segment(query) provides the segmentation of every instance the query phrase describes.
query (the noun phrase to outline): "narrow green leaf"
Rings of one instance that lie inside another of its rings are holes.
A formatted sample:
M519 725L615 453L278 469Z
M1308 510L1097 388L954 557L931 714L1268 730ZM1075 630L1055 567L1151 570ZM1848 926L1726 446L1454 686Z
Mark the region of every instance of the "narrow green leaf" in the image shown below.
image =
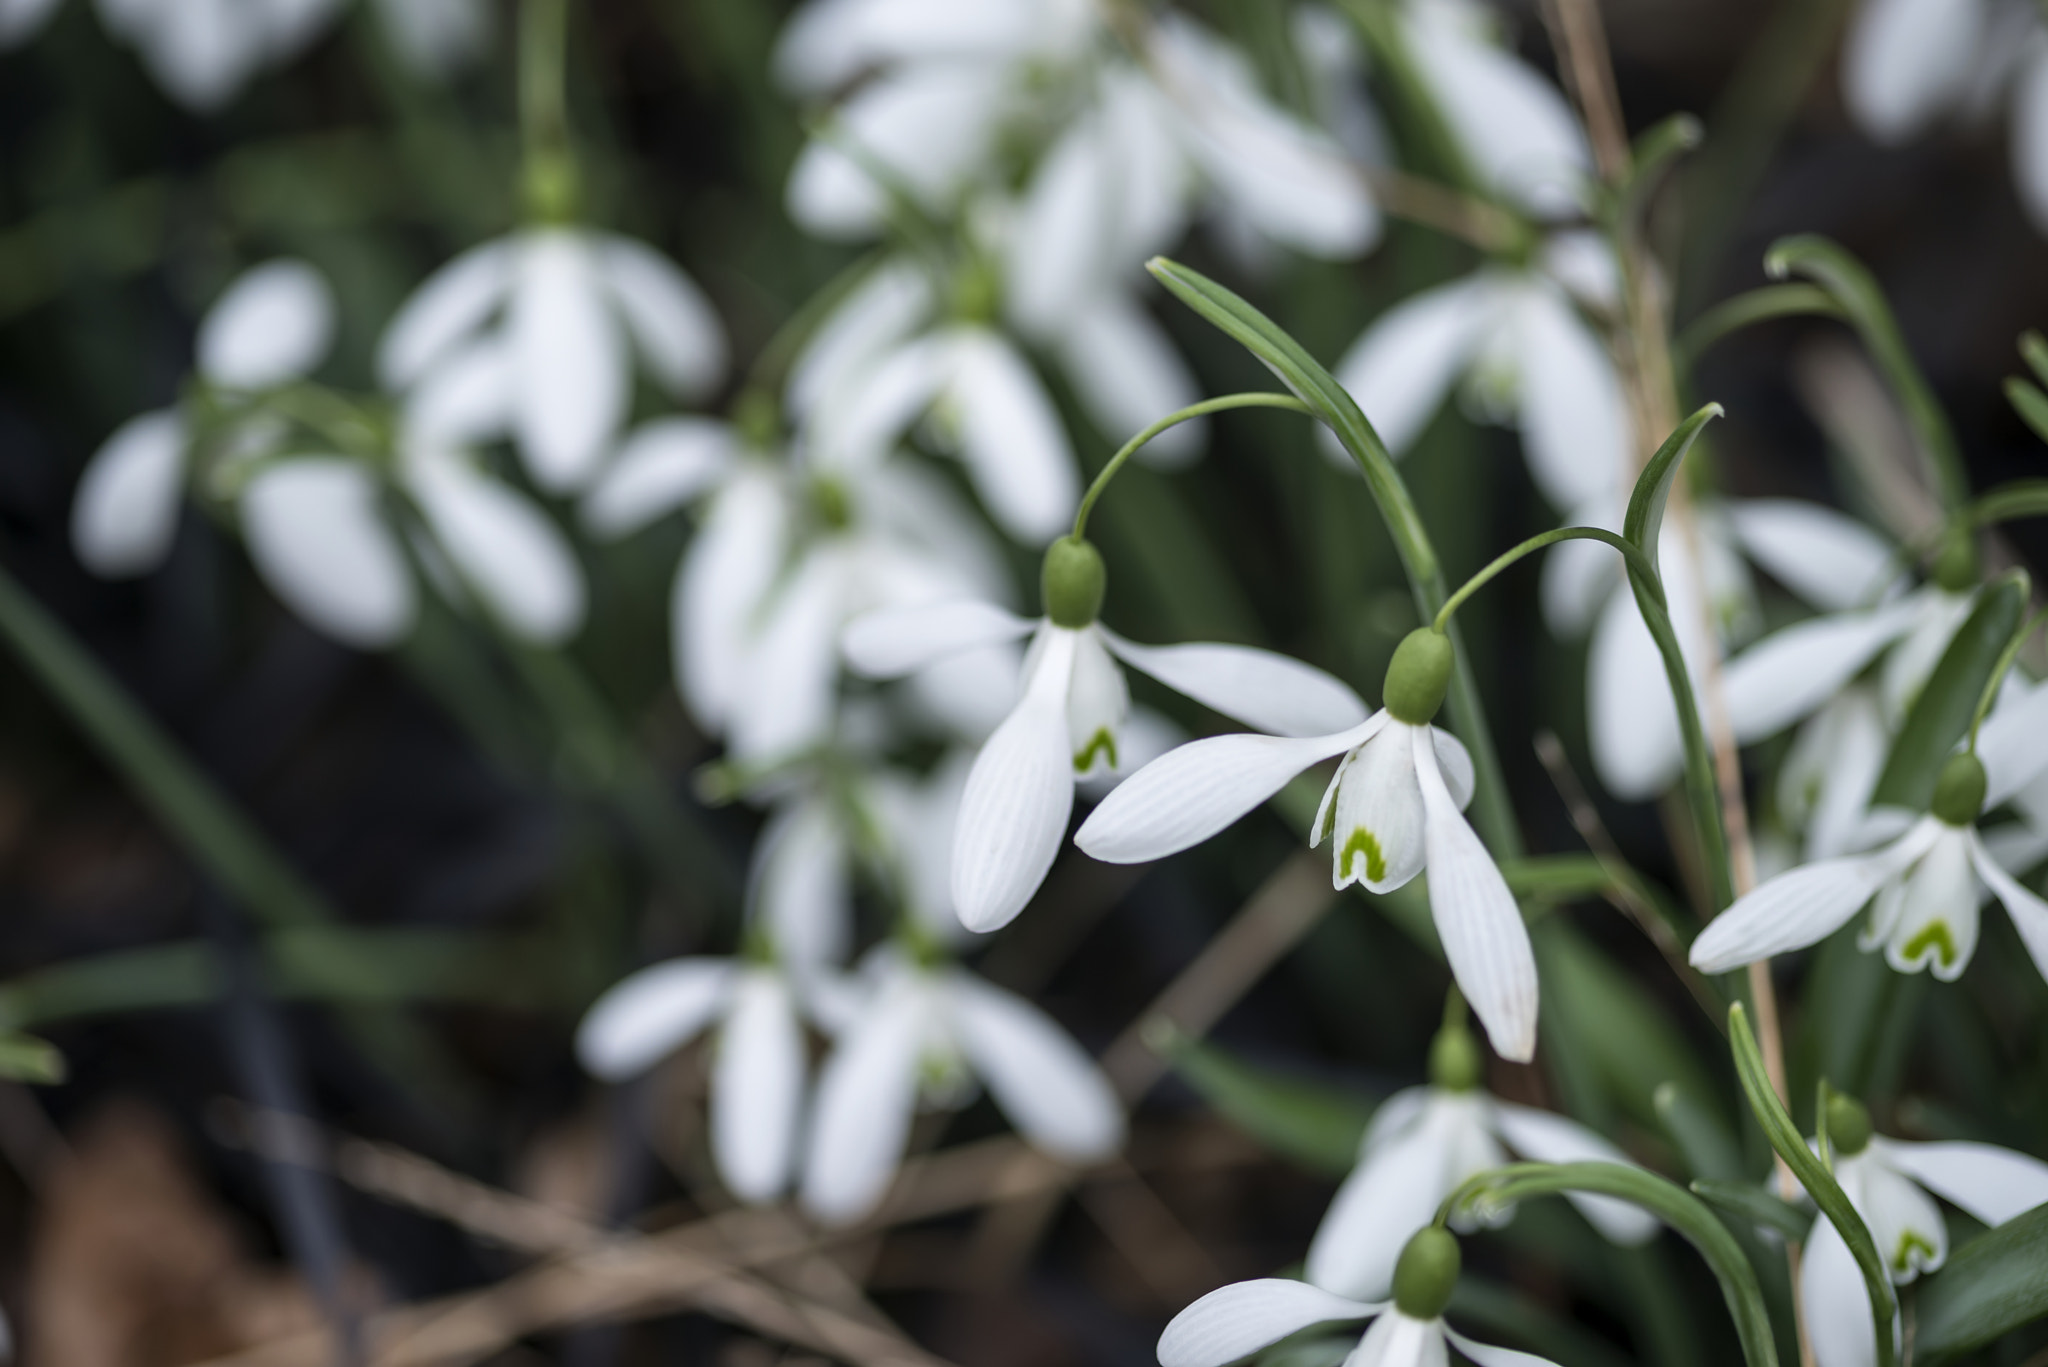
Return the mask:
M1789 1240L1803 1241L1811 1231L1814 1217L1766 1191L1755 1183L1706 1178L1694 1180L1689 1186L1692 1191L1710 1204L1745 1220L1761 1229L1768 1229Z
M1811 284L1801 282L1760 287L1732 297L1702 312L1680 332L1673 345L1674 361L1687 368L1723 337L1759 322L1787 316L1845 316L1830 294Z
M2003 383L2003 391L2011 406L2036 435L2048 442L2048 396L2032 383L2017 377L2008 377Z
M1652 1100L1659 1120L1688 1169L1698 1178L1733 1180L1745 1170L1740 1148L1716 1112L1707 1106L1693 1090L1667 1080L1655 1088Z
M0 1035L0 1077L23 1082L48 1085L63 1082L67 1073L65 1058L55 1046L44 1040L25 1034Z
M1176 1072L1219 1113L1274 1152L1316 1172L1341 1177L1356 1164L1360 1143L1375 1106L1353 1091L1256 1066L1218 1046L1201 1042L1169 1027L1147 1033L1148 1042L1166 1054Z
M2017 340L2018 351L2041 382L2048 385L2048 340L2038 330L2029 329Z
M1875 1328L1879 1367L1892 1367L1895 1357L1893 1330L1896 1303L1888 1273L1867 1227L1832 1174L1807 1145L1768 1080L1762 1058L1741 1002L1730 1005L1729 1030L1732 1052L1743 1090L1769 1142L1841 1235L1863 1274Z
M1645 465L1634 486L1624 520L1623 535L1643 552L1653 567L1658 567L1658 542L1669 493L1684 457L1708 422L1725 412L1718 403L1709 403L1682 421Z
M1978 526L2028 518L2048 516L2048 479L2019 479L1995 488L1979 498L1971 509L1971 521Z
M1548 926L1534 938L1547 1016L1558 1025L1569 1025L1571 1041L1596 1070L1609 1093L1638 1121L1650 1126L1658 1120L1654 1098L1660 1084L1674 1080L1689 1095L1710 1096L1711 1085L1685 1036L1672 1024L1669 1008L1583 935L1556 933ZM1718 1118L1712 1121L1722 1142L1732 1146L1733 1138Z
M2010 575L1988 584L1916 699L1912 703L1873 792L1872 803L1922 810L1930 800L1941 765L1967 731L1984 687L2020 623L2028 599L2024 586Z
M2048 1315L2048 1206L2039 1206L1953 1250L1943 1270L1924 1281L1916 1297L1915 1362L1927 1364L1942 1362L1987 1344L2014 1329Z
M1637 221L1667 168L1682 154L1698 146L1703 138L1703 126L1697 117L1689 113L1678 113L1667 117L1640 134L1632 144L1629 170L1618 194L1621 221L1628 224Z

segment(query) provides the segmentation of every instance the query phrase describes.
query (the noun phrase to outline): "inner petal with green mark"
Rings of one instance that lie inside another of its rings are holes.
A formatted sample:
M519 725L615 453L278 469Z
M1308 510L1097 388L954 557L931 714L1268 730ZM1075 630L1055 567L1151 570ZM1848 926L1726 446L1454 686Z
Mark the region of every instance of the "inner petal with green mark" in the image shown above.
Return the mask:
M1931 958L1937 959L1943 968L1953 967L1958 962L1959 952L1955 935L1946 921L1937 919L1927 923L1901 945L1898 952L1900 959L1916 968L1921 966Z
M1901 1232L1891 1261L1891 1269L1896 1273L1908 1273L1912 1268L1916 1250L1922 1266L1931 1264L1938 1253L1934 1244L1918 1233L1909 1229Z
M1104 757L1107 768L1114 769L1118 763L1116 742L1109 728L1104 727L1096 730L1085 746L1073 755L1073 766L1076 773L1085 774L1091 770L1097 757Z
M1338 855L1338 877L1362 877L1371 881L1380 881L1386 877L1386 861L1380 843L1371 831L1361 826L1353 828ZM1365 862L1361 871L1356 864L1359 858Z

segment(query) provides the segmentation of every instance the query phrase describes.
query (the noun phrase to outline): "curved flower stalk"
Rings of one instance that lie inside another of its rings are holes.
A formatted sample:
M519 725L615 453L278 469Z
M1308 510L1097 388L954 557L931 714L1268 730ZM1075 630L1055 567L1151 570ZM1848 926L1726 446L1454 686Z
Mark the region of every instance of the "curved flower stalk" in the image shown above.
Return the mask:
M1500 1101L1478 1088L1480 1062L1475 1044L1460 1022L1441 1031L1431 1050L1431 1084L1398 1092L1381 1104L1363 1138L1357 1164L1339 1189L1310 1246L1304 1275L1318 1288L1367 1302L1390 1295L1398 1258L1412 1234L1434 1222L1439 1205L1470 1178L1505 1164L1509 1151L1526 1160L1550 1163L1593 1161L1629 1163L1621 1151L1594 1132L1561 1115ZM1598 1230L1616 1244L1633 1245L1647 1241L1657 1231L1657 1220L1637 1207L1611 1197L1572 1193L1568 1197ZM1512 1218L1513 1207L1487 1207L1485 1222L1497 1226ZM1464 1209L1452 1211L1452 1223L1463 1229L1473 1216Z
M1945 114L1976 118L2001 101L2009 104L2011 168L2020 198L2037 229L2048 233L2048 56L2040 16L2029 7L1996 5L1985 0L1865 0L1850 28L1842 59L1843 98L1852 116L1868 135L1884 144L1900 144L1920 134Z
M983 746L966 784L953 852L952 897L962 921L970 930L991 931L1014 919L1043 881L1066 833L1077 779L1115 769L1130 700L1119 660L1221 713L1289 735L1355 724L1367 709L1350 689L1324 672L1270 652L1218 643L1147 647L1123 639L1096 621L1106 582L1099 556L1087 542L1069 538L1054 543L1045 561L1046 617L1028 620L982 601L956 601L863 617L850 624L843 639L846 656L855 670L878 679L898 676L973 647L1030 638L1015 707Z
M1348 730L1301 738L1236 734L1201 740L1171 752L1123 782L1085 821L1074 839L1084 852L1110 863L1138 863L1163 857L1207 840L1270 798L1296 775L1322 760L1343 756L1318 810L1310 844L1331 843L1335 887L1361 883L1372 892L1394 891L1427 869L1432 912L1454 977L1502 1057L1526 1062L1534 1053L1538 990L1533 954L1518 906L1487 850L1461 814L1472 798L1473 766L1458 740L1430 724L1442 702L1452 666L1449 639L1424 627L1409 635L1388 667L1384 707Z
M534 483L551 494L581 490L596 475L628 414L636 361L665 391L679 398L701 397L717 383L727 362L722 327L695 283L661 253L633 239L577 226L535 225L461 253L424 282L395 315L380 344L377 367L384 386L417 402L436 391L464 407L472 437L512 434Z
M1959 978L1974 951L1979 929L1980 882L2004 905L2038 969L2048 978L2048 903L2021 885L1991 857L1977 831L1978 818L2048 769L2048 688L1988 719L1979 736L1979 752L1954 755L1942 771L1930 812L1874 852L1818 860L1765 882L1717 916L1695 940L1689 956L1693 966L1707 972L1721 972L1819 941L1845 924L1868 903L1873 911L1858 944L1867 951L1883 945L1888 963L1900 973L1928 968L1944 982Z
M1391 1300L1353 1300L1302 1282L1267 1279L1236 1283L1208 1294L1176 1315L1158 1342L1157 1356L1161 1367L1225 1367L1304 1329L1320 1324L1372 1319L1372 1323L1345 1361L1355 1367L1445 1367L1450 1350L1481 1367L1550 1367L1547 1358L1474 1341L1449 1328L1442 1317L1461 1265L1454 1237L1433 1224L1414 1234L1401 1252Z
M879 1204L900 1161L919 1102L958 1106L971 1096L973 1079L979 1076L1002 1111L1031 1143L1062 1160L1085 1165L1112 1156L1124 1140L1124 1119L1110 1082L1065 1032L1031 1004L958 968L884 944L863 965L857 1003L838 1012L837 1042L820 1075L803 1171L801 1201L814 1216L833 1225L856 1222Z
M2048 1162L1998 1146L1972 1142L1915 1143L1875 1135L1862 1105L1837 1093L1828 1100L1828 1126L1835 1178L1867 1225L1893 1283L1903 1285L1944 1265L1948 1249L1947 1227L1932 1196L1944 1198L1984 1224L1994 1227L2048 1201ZM1875 1334L1861 1270L1833 1224L1821 1216L1805 1242L1801 1284L1801 1310L1819 1367L1875 1367Z

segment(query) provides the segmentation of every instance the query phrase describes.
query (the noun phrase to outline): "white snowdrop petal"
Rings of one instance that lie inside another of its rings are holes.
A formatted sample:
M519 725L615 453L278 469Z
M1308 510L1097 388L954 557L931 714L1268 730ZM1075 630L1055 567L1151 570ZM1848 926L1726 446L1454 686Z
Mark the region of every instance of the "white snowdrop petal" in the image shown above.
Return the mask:
M778 1199L788 1185L793 1164L805 1083L804 1041L788 985L773 970L755 969L744 972L734 987L731 1007L720 1035L712 1082L710 1117L712 1150L724 1183L743 1201L761 1205Z
M825 739L832 727L838 659L837 640L844 618L850 568L841 546L813 546L761 609L741 670L739 689L729 703L728 748L734 758L746 763L783 762Z
M957 970L948 981L959 1045L1007 1117L1029 1141L1053 1155L1077 1163L1097 1162L1117 1152L1124 1137L1123 1113L1108 1079L1068 1034L1029 1002Z
M1836 695L1909 625L1910 606L1823 616L1780 629L1727 662L1723 678L1728 715L1737 740L1745 745L1769 736L1809 714Z
M1571 510L1625 488L1633 467L1628 410L1614 366L1604 347L1558 290L1531 286L1524 290L1515 315L1519 424L1532 477L1554 507Z
M1939 1209L1927 1192L1868 1150L1860 1158L1863 1171L1857 1210L1863 1215L1877 1249L1895 1283L1911 1282L1919 1273L1937 1270L1947 1258L1947 1231Z
M742 468L721 489L679 565L671 602L671 638L678 689L701 725L717 730L726 724L741 685L749 625L782 566L789 534L788 510L773 476L762 470Z
M1019 540L1040 546L1064 530L1073 517L1079 494L1072 450L1056 411L1029 365L1009 344L991 331L964 328L954 339L953 378L949 395L959 427L961 453L977 491L997 522Z
M1200 394L1192 373L1163 330L1137 301L1112 289L1066 317L1056 341L1060 361L1070 383L1103 434L1118 445L1161 418L1197 402ZM1140 449L1135 459L1156 468L1182 468L1200 455L1206 431L1206 421L1198 418L1166 429Z
M1443 1333L1461 1355L1481 1367L1558 1367L1553 1361L1535 1354L1482 1343L1468 1338L1445 1326Z
M1318 1323L1362 1319L1378 1313L1382 1307L1338 1296L1301 1281L1265 1279L1232 1284L1207 1294L1177 1314L1158 1341L1157 1358L1162 1367L1225 1367L1291 1334Z
M1972 594L1953 594L1929 586L1909 595L1903 602L1916 610L1914 624L1884 658L1880 673L1880 685L1887 715L1896 725L1914 702L1974 605Z
M608 989L586 1013L576 1032L576 1053L585 1070L600 1078L613 1082L638 1074L703 1030L725 1004L734 971L731 961L711 958L685 958L663 962L635 972Z
M1872 1147L1883 1161L1988 1225L1997 1226L2048 1201L2048 1161L1994 1145L1963 1141L1917 1143L1879 1137L1872 1139Z
M1495 1100L1491 1106L1502 1137L1520 1156L1532 1161L1557 1164L1584 1161L1595 1161L1634 1165L1627 1155L1599 1134L1563 1115ZM1611 1241L1626 1245L1639 1244L1655 1236L1659 1221L1642 1208L1617 1198L1568 1192L1568 1199Z
M919 1068L931 1021L929 988L906 974L884 982L877 995L844 1035L820 1072L801 1188L801 1202L811 1214L826 1224L849 1225L871 1212L885 1194L904 1150L917 1101Z
M2037 231L2048 232L2048 58L2037 53L2023 66L2012 101L2010 149L2014 177L2021 201Z
M992 604L969 598L870 611L850 621L841 637L841 649L849 665L859 674L880 679L899 677L924 669L944 658L985 645L1016 640L1032 630L1035 623Z
M240 499L240 520L249 552L266 583L296 612L316 628L345 643L364 649L393 645L410 630L416 611L415 583L402 549L380 513L376 483L362 467L341 457L307 457L281 461L252 476Z
M1859 943L1866 948L1882 938L1888 963L1898 972L1914 972L1927 967L1941 981L1954 981L1968 964L1979 936L1981 914L1971 871L1971 832L1942 824L1929 849L1908 872L1899 895L1872 924Z
M1476 776L1474 764L1466 747L1455 736L1439 727L1431 726L1431 736L1440 773L1455 805L1461 812L1468 808L1475 791Z
M281 258L253 268L238 276L203 319L196 340L197 365L201 374L214 384L233 389L265 389L311 372L324 358L332 342L336 311L334 296L325 276L307 261Z
M71 536L78 558L92 572L108 579L142 574L160 564L171 549L182 501L186 431L182 414L171 408L138 415L115 430L93 455L75 492L71 514Z
M530 499L500 481L473 470L456 458L434 458L416 462L409 479L440 545L465 582L511 630L538 643L557 644L573 635L582 623L587 598L582 570L562 533Z
M1962 94L1978 56L1985 7L1980 0L1866 0L1847 34L1842 57L1843 94L1850 113L1866 133L1882 143L1900 143L1925 127L1944 107Z
M1072 806L1074 780L1065 709L1078 633L1047 626L1033 671L1018 705L984 745L969 776L958 819L952 875L953 900L963 924L973 931L991 931L1013 920L1036 891L1057 855Z
M819 468L837 473L851 471L865 474L877 466L913 422L930 407L946 385L952 371L950 342L944 337L926 335L885 352L870 365L853 372L822 398L804 431Z
M1041 339L1060 337L1072 319L1094 302L1091 296L1102 288L1113 271L1130 263L1105 259L1111 236L1114 191L1102 115L1093 112L1074 121L1045 154L1024 192L1015 226L1005 244L1005 308L1023 329Z
M1327 1291L1368 1301L1390 1296L1395 1265L1409 1237L1431 1221L1451 1186L1441 1125L1422 1123L1424 1116L1411 1114L1405 1127L1381 1131L1377 1142L1368 1141L1356 1166L1341 1185L1311 1241L1304 1270L1309 1281ZM1425 1109L1431 1097L1427 1089L1416 1089Z
M521 453L536 483L551 493L580 489L595 472L628 408L630 363L589 243L569 229L532 230L522 239L505 323L516 375L513 403Z
M414 386L403 404L403 442L408 448L440 451L494 441L510 430L517 382L511 350L500 337L488 334L448 352Z
M684 416L656 419L635 429L582 501L579 510L583 526L594 535L608 539L625 537L692 501L714 486L731 468L737 458L736 437L729 425L710 419Z
M1286 656L1256 648L1216 643L1195 643L1167 646L1141 646L1103 628L1101 633L1112 651L1126 662L1195 701L1256 730L1283 737L1314 737L1347 730L1362 723L1372 711L1352 689L1326 672Z
M1973 830L1970 834L1972 866L2005 908L2043 979L2048 979L2048 903L2021 884L1990 857Z
M1808 603L1824 611L1845 611L1871 602L1900 573L1891 544L1857 520L1823 505L1792 499L1729 500L1723 507L1729 523L1749 558Z
M26 41L36 33L54 11L60 0L0 0L0 50Z
M1632 593L1625 584L1617 586L1595 623L1587 662L1588 732L1594 765L1604 785L1619 799L1637 801L1658 795L1676 776L1682 760L1677 713L1661 655L1644 624ZM1667 577L1667 593L1683 649L1687 637L1679 619L1685 608Z
M1372 892L1385 893L1406 884L1423 871L1426 861L1426 817L1413 755L1415 734L1426 729L1390 719L1373 738L1353 751L1334 785L1330 833L1334 886L1341 888L1360 881ZM1311 834L1311 846L1323 840L1324 830L1320 823Z
M1806 821L1806 858L1810 860L1851 852L1890 748L1891 739L1873 691L1858 686L1843 693L1809 725L1826 727L1826 733L1813 742L1826 748L1812 759L1808 771L1819 786ZM1783 770L1781 787L1801 780L1793 765L1807 738L1803 732ZM1780 796L1788 812L1800 809Z
M1824 1217L1818 1218L1803 1250L1800 1296L1802 1313L1819 1367L1875 1367L1875 1333L1866 1288L1858 1265L1834 1226Z
M1926 818L1907 838L1874 854L1826 859L1802 866L1763 883L1717 915L1693 942L1688 958L1693 967L1715 974L1817 942L1847 923L1906 862L1900 852L1923 853L1937 835L1932 818Z
M881 230L888 217L888 196L862 165L863 159L883 166L923 203L937 208L982 160L1008 85L995 64L962 61L915 65L888 72L865 84L838 109L831 134L813 138L799 154L786 189L786 204L793 218L805 229L825 238L859 238ZM845 144L860 149L860 158L848 154Z
M380 380L389 390L401 390L411 386L467 336L477 330L502 303L510 284L515 246L510 240L498 239L464 251L428 278L404 303L387 328L379 347L377 362Z
M1392 454L1401 455L1421 434L1481 342L1486 325L1499 304L1499 287L1490 277L1476 276L1421 292L1386 312L1367 329L1338 362L1334 376L1353 397Z
M851 861L845 835L831 801L811 797L781 807L766 825L756 846L750 896L750 914L769 930L778 955L794 965L832 964L843 959L849 946L853 916Z
M727 348L720 320L698 285L665 255L634 239L607 235L597 241L599 267L612 298L650 372L672 394L686 398L700 398L716 385L727 364Z
M1383 711L1353 729L1330 736L1296 739L1254 735L1229 735L1200 740L1164 755L1123 782L1094 810L1075 835L1075 844L1092 857L1110 863L1139 863L1161 858L1210 838L1267 800L1303 769L1366 741L1386 723Z
M856 286L819 324L793 362L785 391L788 408L799 418L809 417L829 393L903 339L921 323L932 307L932 286L923 271L907 260L888 260L879 266Z
M232 97L263 57L264 35L231 0L187 0L174 11L149 14L130 25L131 33L159 86L187 108L204 113L214 111Z
M2016 701L1994 710L1979 729L1976 752L1984 764L1987 782L1984 807L1987 812L2003 803L2048 771L2048 683L2038 684Z
M1539 989L1533 954L1520 910L1492 858L1459 811L1442 779L1427 727L1414 737L1415 764L1425 810L1429 889L1433 917L1454 977L1497 1052L1511 1061L1527 1062L1534 1054Z
M1123 670L1107 651L1099 623L1078 632L1067 702L1068 738L1075 780L1102 775L1120 767L1119 745L1124 721L1130 709L1130 696Z
M1539 588L1544 619L1554 637L1562 640L1582 637L1621 579L1621 567L1613 548L1588 540L1576 539L1556 544L1545 553ZM1570 523L1614 529L1620 525L1620 517L1611 500L1603 500L1601 504L1572 511L1566 518Z
M1346 1360L1345 1367L1448 1367L1449 1357L1445 1323L1441 1319L1421 1320L1406 1315L1397 1308L1390 1308L1370 1326L1357 1347Z
M382 0L378 7L380 20L401 56L419 73L439 77L480 55L492 32L491 13L480 0Z

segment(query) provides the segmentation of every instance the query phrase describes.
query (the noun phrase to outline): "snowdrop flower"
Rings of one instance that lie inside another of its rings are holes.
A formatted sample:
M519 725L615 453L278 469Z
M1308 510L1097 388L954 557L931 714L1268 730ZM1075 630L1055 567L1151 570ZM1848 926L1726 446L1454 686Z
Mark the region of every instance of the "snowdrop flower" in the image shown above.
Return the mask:
M710 1032L715 1042L710 1111L712 1152L723 1182L742 1200L760 1204L777 1200L790 1184L799 1139L806 1071L805 1046L792 983L787 972L771 961L691 957L662 962L627 976L598 999L579 1026L575 1044L582 1065L595 1076L614 1082L637 1075L702 1033Z
M1432 1222L1439 1205L1468 1178L1505 1164L1507 1149L1530 1161L1557 1163L1583 1161L1630 1162L1622 1152L1590 1130L1557 1114L1499 1101L1479 1089L1480 1058L1469 1032L1454 1022L1439 1033L1431 1049L1430 1085L1397 1092L1379 1108L1363 1139L1357 1164L1340 1188L1308 1251L1305 1276L1321 1289L1364 1301L1383 1299L1392 1288L1398 1257L1411 1236ZM1654 1236L1657 1222L1639 1208L1613 1198L1573 1193L1568 1196L1594 1226L1617 1244L1636 1245ZM1488 1223L1504 1223L1512 1209L1489 1211ZM1454 1224L1471 1219L1465 1212L1452 1212Z
M1471 760L1458 740L1430 724L1444 698L1452 667L1450 641L1427 627L1404 639L1386 673L1385 707L1350 729L1296 739L1270 735L1229 735L1202 740L1175 750L1128 779L1093 812L1074 837L1085 853L1110 863L1136 863L1163 857L1208 839L1269 798L1300 772L1321 760L1343 756L1317 813L1310 844L1331 843L1336 887L1358 882L1373 892L1391 892L1427 869L1434 920L1455 979L1502 1057L1525 1062L1533 1056L1539 995L1533 953L1516 901L1485 848L1461 814L1471 798L1474 778Z
M2048 37L2031 7L1995 4L1992 0L1866 0L1856 15L1845 44L1842 63L1843 92L1848 111L1865 132L1881 143L1900 144L1919 134L1945 112L1977 115L2002 98L2010 99L2012 171L2023 203L2038 229L2048 233Z
M898 1165L921 1097L939 1104L960 1105L978 1074L1003 1112L1032 1144L1070 1163L1095 1163L1112 1155L1123 1142L1124 1120L1110 1083L1067 1034L1031 1004L962 970L885 944L865 964L865 996L846 1022L820 1075L801 1186L801 1202L818 1219L840 1225L858 1221L879 1203Z
M721 326L698 287L662 254L630 238L576 227L534 226L463 252L426 281L397 313L382 340L378 360L381 380L393 392L412 394L437 386L461 393L475 431L510 430L535 482L547 492L569 492L587 485L608 453L630 406L634 358L671 394L691 398L707 392L723 372L726 356Z
M1445 1367L1451 1349L1480 1367L1552 1367L1546 1358L1472 1341L1448 1327L1442 1319L1462 1263L1454 1236L1432 1224L1413 1234L1402 1251L1393 1279L1392 1302L1351 1299L1300 1281L1266 1279L1237 1283L1210 1293L1177 1314L1158 1342L1157 1355L1161 1367L1226 1367L1317 1323L1374 1320L1345 1361L1353 1367Z
M1806 862L1852 852L1892 741L1875 688L1853 683L1801 725L1777 775L1777 814L1804 833L1803 854Z
M2012 1150L1974 1142L1913 1143L1874 1135L1866 1109L1853 1099L1836 1093L1828 1104L1829 1139L1834 1155L1834 1176L1867 1226L1895 1284L1941 1268L1947 1253L1947 1228L1930 1192L1951 1202L1988 1226L1997 1226L2048 1200L2048 1163ZM1874 1331L1862 1275L1838 1230L1822 1215L1805 1243L1801 1287L1803 1317L1820 1367L1869 1367L1876 1362Z
M1053 544L1043 562L1044 619L1029 620L979 601L938 602L927 608L869 616L850 624L843 642L852 667L872 677L893 677L972 646L1031 637L1016 705L979 753L962 799L951 872L953 901L964 924L975 931L994 930L1014 919L1043 880L1066 832L1077 777L1114 768L1130 698L1118 659L1223 714L1290 736L1357 724L1367 709L1350 689L1321 671L1267 651L1217 644L1147 647L1125 640L1096 621L1107 583L1100 556L1088 542L1068 536Z
M1696 969L1717 973L1820 941L1871 902L1871 917L1858 943L1866 951L1883 945L1889 965L1901 973L1930 969L1943 982L1959 978L1974 951L1979 931L1980 881L2005 907L2040 971L2048 978L2048 903L2023 886L1990 857L1975 827L1982 812L2001 803L2048 768L2048 688L1984 722L1977 752L1952 755L1942 770L1929 811L1895 839L1870 853L1821 859L1764 882L1715 918L1693 943L1689 959Z

